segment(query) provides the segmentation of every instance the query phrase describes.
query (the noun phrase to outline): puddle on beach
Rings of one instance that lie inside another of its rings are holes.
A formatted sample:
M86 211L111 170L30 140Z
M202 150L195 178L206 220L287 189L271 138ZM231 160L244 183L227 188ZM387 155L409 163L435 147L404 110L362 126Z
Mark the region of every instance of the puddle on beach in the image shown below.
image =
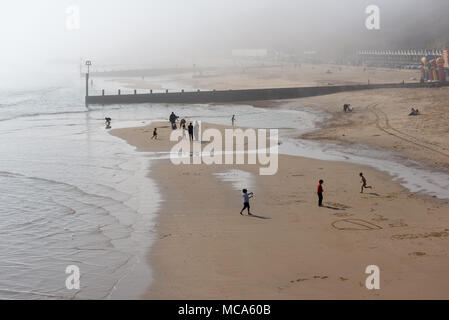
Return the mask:
M213 173L219 180L224 181L230 183L233 190L241 192L243 189L247 189L251 192L256 192L257 187L256 187L254 179L253 174L247 171L239 170L235 169L231 169L224 172L218 173Z

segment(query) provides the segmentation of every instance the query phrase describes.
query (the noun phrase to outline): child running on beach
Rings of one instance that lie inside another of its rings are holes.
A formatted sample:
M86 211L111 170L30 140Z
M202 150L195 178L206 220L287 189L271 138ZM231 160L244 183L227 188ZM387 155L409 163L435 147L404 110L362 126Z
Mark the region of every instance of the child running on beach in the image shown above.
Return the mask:
M240 215L243 215L243 212L246 208L248 211L248 215L253 215L250 212L250 206L249 199L253 197L255 195L252 192L248 193L247 189L243 189L243 196L242 194L244 201L244 206L240 213Z
M157 128L155 128L153 132L153 135L151 139L153 140L153 139L157 140L158 135L157 130Z
M322 207L323 205L323 191L324 193L323 187L324 181L322 180L320 180L319 183L317 190L318 199L318 203L319 207Z
M361 193L363 193L364 189L364 188L369 189L367 188L372 189L372 186L368 186L367 183L367 181L363 174L364 173L360 173L361 181L362 184L361 189Z

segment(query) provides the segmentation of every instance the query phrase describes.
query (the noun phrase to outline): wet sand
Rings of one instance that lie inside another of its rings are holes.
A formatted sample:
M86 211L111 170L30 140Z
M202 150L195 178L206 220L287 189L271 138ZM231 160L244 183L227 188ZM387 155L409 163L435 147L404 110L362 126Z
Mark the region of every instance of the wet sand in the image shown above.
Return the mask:
M403 299L449 299L449 278L447 274L449 246L449 202L410 193L387 175L368 168L355 165L280 155L278 173L273 176L258 176L258 166L192 165L175 166L168 160L157 160L152 167L151 177L157 181L164 200L158 219L157 228L159 239L149 253L148 259L154 273L154 281L144 298L149 299ZM143 151L169 151L171 143L167 140L171 131L167 123L158 123L147 127L112 130L112 134L123 139ZM249 187L256 195L252 202L253 217L238 215L242 205L241 193L231 182L218 179L217 172L238 178L250 173L251 177L246 179ZM365 286L365 267L373 264L379 266L381 273L381 290L367 290ZM320 178L325 180L325 208L317 207L316 186ZM364 172L374 189L360 195L359 171ZM160 141L151 141L152 128L158 127ZM242 170L233 173L227 170Z

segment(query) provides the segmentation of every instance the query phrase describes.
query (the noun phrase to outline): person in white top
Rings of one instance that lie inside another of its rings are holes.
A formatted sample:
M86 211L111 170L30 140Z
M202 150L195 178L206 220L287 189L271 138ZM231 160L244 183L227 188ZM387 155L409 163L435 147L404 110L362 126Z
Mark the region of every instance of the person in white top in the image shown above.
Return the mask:
M186 133L186 129L185 125L186 124L182 125L182 139L187 139Z
M194 130L194 137L195 141L199 141L199 137L200 125L199 126L198 121L195 121Z
M253 197L255 195L252 192L248 193L247 189L243 189L243 194L242 194L244 201L244 206L240 213L240 215L243 215L243 212L246 208L248 211L248 215L253 215L250 212L250 206L249 199Z

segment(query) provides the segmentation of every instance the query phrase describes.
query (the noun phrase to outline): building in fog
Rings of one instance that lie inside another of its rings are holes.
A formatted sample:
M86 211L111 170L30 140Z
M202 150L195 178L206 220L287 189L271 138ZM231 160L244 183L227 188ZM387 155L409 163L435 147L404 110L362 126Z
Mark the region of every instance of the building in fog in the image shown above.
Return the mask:
M359 50L356 54L358 63L362 65L376 67L405 68L420 68L422 57L428 57L428 60L437 58L443 56L443 50L434 49L430 50L426 49L412 49L410 50Z

